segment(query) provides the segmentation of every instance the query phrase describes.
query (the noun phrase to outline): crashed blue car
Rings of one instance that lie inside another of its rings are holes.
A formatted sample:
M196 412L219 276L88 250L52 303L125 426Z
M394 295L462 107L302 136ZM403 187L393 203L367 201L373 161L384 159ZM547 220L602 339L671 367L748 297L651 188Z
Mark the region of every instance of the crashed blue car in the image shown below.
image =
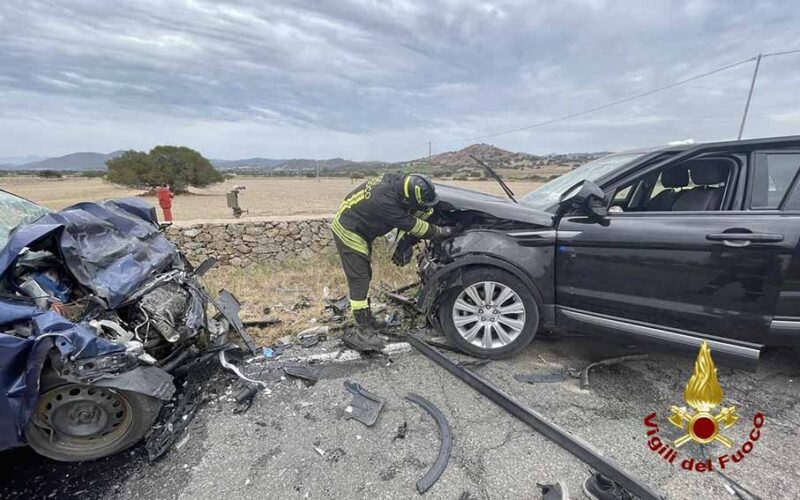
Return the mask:
M133 199L77 204L55 213L5 191L0 191L0 390L0 450L26 445L43 455L59 461L93 460L122 451L141 440L150 430L162 406L176 392L172 372L210 348L223 344L229 328L241 329L237 301L227 291L217 299L210 297L197 278L214 263L204 263L195 270L161 231L154 210L142 200ZM220 312L212 317L205 312L210 302Z

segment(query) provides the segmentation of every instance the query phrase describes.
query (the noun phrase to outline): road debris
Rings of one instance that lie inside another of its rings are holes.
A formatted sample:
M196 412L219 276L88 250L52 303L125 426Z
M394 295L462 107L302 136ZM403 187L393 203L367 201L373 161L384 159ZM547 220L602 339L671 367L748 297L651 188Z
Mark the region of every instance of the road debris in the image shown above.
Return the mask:
M296 303L292 306L291 310L296 312L302 310L310 308L313 306L313 299L305 295L301 295L298 299Z
M156 422L152 427L153 431L147 438L145 442L145 446L150 462L159 459L179 440L181 435L195 416L202 401L202 382L191 377L178 391L172 401L163 407Z
M283 367L283 370L287 376L291 376L304 381L306 386L310 387L317 383L319 379L319 370L309 367L301 365L291 365Z
M589 388L589 372L593 367L612 365L628 361L638 360L647 358L648 354L633 354L606 359L591 363L580 372L580 388L585 389Z
M610 479L604 475L598 472L592 472L589 478L587 478L583 484L584 493L590 498L605 499L635 500L634 495L618 483Z
M264 382L252 379L244 375L239 369L239 368L227 361L225 351L223 350L219 352L219 359L222 366L236 375L240 380L244 382L246 387L249 387L247 383L259 388L255 392L262 390L267 394L271 394L271 391ZM251 388L248 392L252 392Z
M326 340L330 330L329 326L315 326L299 332L296 337L301 347L308 348L318 344L321 340Z
M407 339L411 346L505 410L518 419L557 444L581 460L613 480L644 500L660 500L661 496L647 484L640 481L586 442L575 438L568 432L516 400L493 384L466 368L460 367L444 355L432 348L426 342L408 333Z
M440 445L437 459L428 471L416 484L417 491L422 494L432 487L444 471L449 460L452 446L452 440L449 423L439 408L429 401L419 395L412 393L408 393L405 398L409 401L421 406L436 422L440 439Z
M398 426L395 436L393 437L393 441L396 441L398 439L405 439L407 432L408 426L407 422L404 422Z
M350 302L347 294L333 299L324 296L325 307L323 308L327 311L330 311L335 318L340 321L345 318L350 308Z
M273 316L267 316L257 320L251 320L243 321L243 326L248 327L257 327L262 328L276 325L282 323L281 320Z
M542 494L541 500L569 500L569 495L566 487L562 482L551 484L543 484L537 483L537 485L540 489Z
M352 393L353 397L350 403L345 409L346 418L357 420L368 427L370 427L375 424L381 411L385 404L385 400L365 390L360 384L354 382L346 381L344 383L345 389Z

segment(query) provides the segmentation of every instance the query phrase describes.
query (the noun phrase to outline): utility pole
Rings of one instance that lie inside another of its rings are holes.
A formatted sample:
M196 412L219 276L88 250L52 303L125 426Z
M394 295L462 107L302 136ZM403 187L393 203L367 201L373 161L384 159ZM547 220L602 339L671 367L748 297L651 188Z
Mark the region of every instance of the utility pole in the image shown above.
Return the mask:
M428 146L429 153L428 151L428 158L430 161L430 159L432 155L432 144L430 140L428 143L429 148Z
M756 58L756 62L747 99L738 133L737 140L739 140L742 138L743 132L748 114L749 109L759 69L762 54L758 54Z
M317 181L320 181L319 160L315 160L316 173L316 177Z

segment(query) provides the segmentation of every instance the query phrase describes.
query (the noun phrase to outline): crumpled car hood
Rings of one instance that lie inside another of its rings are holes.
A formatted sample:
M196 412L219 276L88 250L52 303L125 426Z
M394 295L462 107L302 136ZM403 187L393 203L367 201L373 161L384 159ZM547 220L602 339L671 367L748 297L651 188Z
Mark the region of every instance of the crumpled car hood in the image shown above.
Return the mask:
M0 279L4 278L21 250L49 236L57 236L60 253L70 272L79 283L107 302L110 308L116 308L155 274L177 263L179 258L177 248L159 232L154 211L145 201L134 198L93 203L81 203L44 216L29 224L20 226L13 230L7 244L0 253Z
M549 227L553 227L552 214L511 202L509 199L489 194L451 186L436 184L436 191L440 199L435 208L441 211L475 211L482 212L497 218Z

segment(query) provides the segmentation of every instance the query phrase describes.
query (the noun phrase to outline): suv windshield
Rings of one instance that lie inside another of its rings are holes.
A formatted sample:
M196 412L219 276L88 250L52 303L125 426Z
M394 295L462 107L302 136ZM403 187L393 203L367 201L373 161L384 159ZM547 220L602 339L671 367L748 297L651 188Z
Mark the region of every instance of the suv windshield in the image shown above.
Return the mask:
M8 240L9 234L16 226L31 222L50 212L45 208L23 199L4 191L0 191L0 249L4 248Z
M626 153L624 154L614 154L600 158L590 162L547 183L520 199L520 203L539 210L549 210L556 205L566 190L583 180L590 180L594 182L625 164L642 156L646 153Z

